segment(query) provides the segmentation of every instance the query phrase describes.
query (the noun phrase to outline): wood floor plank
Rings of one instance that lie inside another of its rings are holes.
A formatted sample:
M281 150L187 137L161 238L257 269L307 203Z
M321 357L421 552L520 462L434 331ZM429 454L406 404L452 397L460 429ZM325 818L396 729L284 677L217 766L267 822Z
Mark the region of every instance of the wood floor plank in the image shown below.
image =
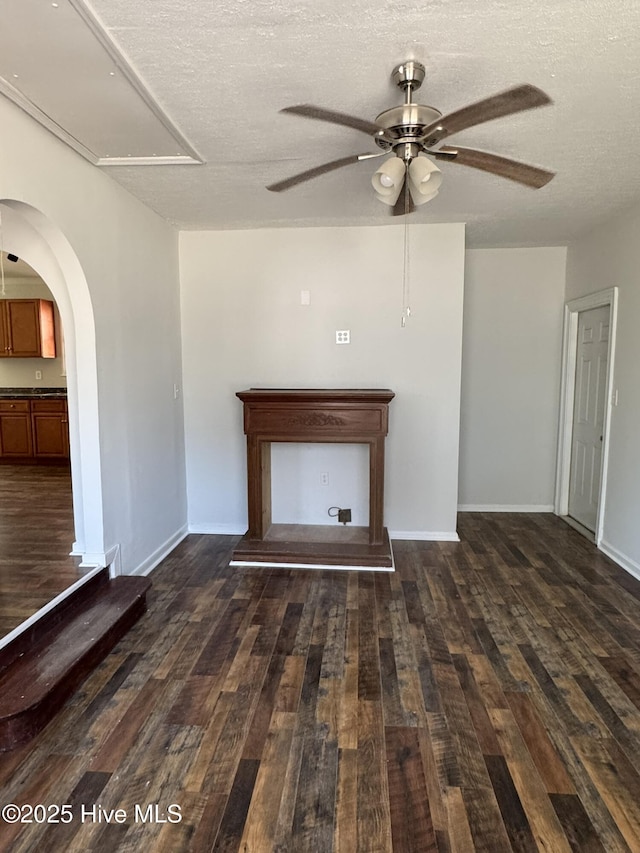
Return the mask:
M253 853L272 853L273 849L278 816L284 787L284 780L290 753L295 723L295 713L281 713L275 712L263 754L259 764L256 780L248 812L246 825L240 845Z
M157 707L162 693L167 689L161 681L151 679L136 693L123 716L121 717L116 729L108 736L95 754L95 758L92 764L95 770L114 772L118 766L139 736L140 729L145 725L149 718L153 709Z
M426 853L437 850L437 843L430 811L419 741L415 728L402 728L386 726L385 732L391 827L393 850L401 850L405 853Z
M478 743L483 755L497 755L501 753L494 729L474 677L473 672L466 655L454 655L453 660L461 687L468 709Z
M548 793L575 794L575 787L560 757L548 737L541 721L528 695L519 693L507 693L507 698L512 713L532 759Z
M313 735L307 735L303 746L300 773L298 782L292 828L291 849L306 853L330 849L333 841L335 804L337 793L338 750L336 741L329 739L327 728L321 725L316 727Z
M512 778L506 761L503 756L497 755L487 755L485 759L491 782L513 850L519 853L534 853L539 849L536 843L519 795Z
M358 757L357 748L343 749L338 750L338 774L333 846L334 853L353 853L357 848L358 841L357 824L357 765Z
M240 841L242 836L260 762L252 759L241 759L238 766L225 810L222 817L219 830L212 848L212 853L232 853L239 850Z
M277 817L274 840L274 853L289 853L292 849L292 831L303 752L304 742L304 727L300 726L297 719L292 739L287 766L284 777L280 810Z
M358 694L360 699L375 701L380 699L381 691L379 651L374 583L372 578L364 576L359 579L359 603L358 608L359 630L359 651Z
M575 795L565 794L551 794L550 798L564 831L573 853L607 853L579 798Z
M358 717L357 809L357 853L391 853L392 845L388 783L386 771L386 754L384 748L384 732L381 703L362 698L359 702Z
M348 609L345 626L346 641L345 650L345 664L340 701L338 731L338 745L341 750L357 750L358 736L358 676L359 668L358 645L358 635L359 625L356 611Z
M436 836L439 853L465 853L476 850L469 824L469 816L460 787L443 789L443 804L448 821L436 831Z
M489 786L479 788L465 788L461 789L462 798L473 843L472 849L477 853L507 853L513 849L503 821L494 790Z
M569 845L556 814L547 795L547 791L536 769L533 758L527 749L517 724L511 712L496 709L492 711L491 715L507 766L537 844L542 849L554 850L558 853L571 853Z
M631 849L637 849L637 840L640 836L640 806L633 792L638 791L639 781L638 774L613 739L599 742L585 736L572 739L587 770L612 816L620 832Z

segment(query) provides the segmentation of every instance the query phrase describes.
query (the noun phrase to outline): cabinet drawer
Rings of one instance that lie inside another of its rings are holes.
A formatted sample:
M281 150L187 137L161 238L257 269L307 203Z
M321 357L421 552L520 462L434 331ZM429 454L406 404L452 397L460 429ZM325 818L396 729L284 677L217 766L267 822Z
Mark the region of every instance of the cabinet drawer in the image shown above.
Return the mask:
M0 412L30 412L30 405L29 400L13 400L5 399L0 401Z
M35 413L46 412L66 412L66 399L31 399L31 411Z

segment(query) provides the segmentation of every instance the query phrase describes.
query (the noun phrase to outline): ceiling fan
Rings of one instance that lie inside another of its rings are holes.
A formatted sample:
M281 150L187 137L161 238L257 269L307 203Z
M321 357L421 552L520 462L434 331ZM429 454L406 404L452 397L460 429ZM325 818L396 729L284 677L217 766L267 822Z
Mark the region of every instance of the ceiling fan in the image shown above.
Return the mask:
M412 102L413 93L421 86L425 76L425 66L412 59L395 67L391 78L405 94L404 104L381 112L373 122L308 104L286 107L281 112L352 128L371 136L381 152L350 155L312 168L270 185L266 189L275 192L280 192L339 168L388 154L392 154L372 176L372 183L379 199L391 207L393 215L407 213L437 195L442 178L441 172L430 158L456 163L491 173L535 189L543 187L554 177L554 172L487 152L453 145L441 145L442 141L453 134L488 121L552 103L551 99L539 89L529 84L519 85L443 116L440 110Z

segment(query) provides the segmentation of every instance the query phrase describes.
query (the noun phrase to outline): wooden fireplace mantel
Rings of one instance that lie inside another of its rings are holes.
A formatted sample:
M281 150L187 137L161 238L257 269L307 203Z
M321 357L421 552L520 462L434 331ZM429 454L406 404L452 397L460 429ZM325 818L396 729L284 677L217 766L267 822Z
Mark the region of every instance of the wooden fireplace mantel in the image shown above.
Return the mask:
M384 441L388 431L388 406L395 393L385 389L250 389L236 393L244 405L244 430L247 438L248 510L248 530L234 553L232 563L263 562L290 564L323 563L337 565L347 561L364 560L364 566L387 568L392 566L388 535L383 523L384 475ZM350 528L346 531L331 526L336 538L333 542L325 525L302 531L291 530L297 525L271 525L271 442L363 443L369 445L369 526L363 538L362 528ZM313 539L314 529L319 541Z

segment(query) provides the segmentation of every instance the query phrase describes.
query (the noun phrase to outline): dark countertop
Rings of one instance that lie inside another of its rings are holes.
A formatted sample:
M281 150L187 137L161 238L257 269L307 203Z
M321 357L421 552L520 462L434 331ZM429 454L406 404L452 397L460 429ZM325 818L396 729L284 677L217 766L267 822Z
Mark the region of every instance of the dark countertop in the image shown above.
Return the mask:
M63 398L66 399L67 395L67 389L63 387L57 388L48 388L41 387L37 388L0 388L0 399L4 398L19 399L27 399L47 397Z

